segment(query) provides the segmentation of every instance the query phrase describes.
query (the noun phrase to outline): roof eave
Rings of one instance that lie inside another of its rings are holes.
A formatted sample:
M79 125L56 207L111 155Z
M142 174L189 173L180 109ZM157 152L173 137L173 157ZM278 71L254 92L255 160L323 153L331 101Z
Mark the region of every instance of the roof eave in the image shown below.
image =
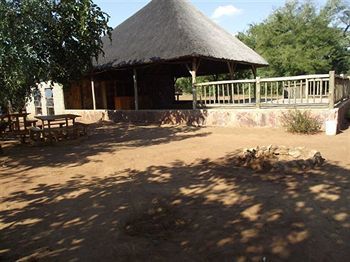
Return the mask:
M131 68L147 66L151 66L152 64L171 63L187 63L183 60L195 58L226 62L233 62L238 64L249 65L255 66L256 68L260 68L269 66L268 62L253 62L234 60L233 59L219 58L209 56L205 56L197 54L193 54L191 55L185 56L167 59L158 59L153 61L143 62L138 63L136 62L132 63L123 61L124 62L119 63L116 65L114 65L114 62L104 63L106 64L100 65L94 66L94 67L93 71L96 72L112 70L126 70Z

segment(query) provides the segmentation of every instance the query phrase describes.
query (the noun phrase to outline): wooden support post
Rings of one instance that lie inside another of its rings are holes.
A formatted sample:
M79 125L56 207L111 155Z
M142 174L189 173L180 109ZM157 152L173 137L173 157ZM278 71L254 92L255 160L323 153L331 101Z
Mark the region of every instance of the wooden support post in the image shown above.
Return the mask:
M133 75L134 91L135 106L135 110L138 111L139 109L138 92L137 75L137 71L135 67L133 70Z
M95 91L94 80L92 76L91 78L91 88L92 94L93 106L93 110L96 110L96 104Z
M199 67L200 61L196 59L198 58L193 58L192 63L192 68L190 68L186 65L188 70L192 77L192 86L193 104L193 109L196 109L197 107L197 95L196 84L196 80L197 72Z
M255 65L250 66L252 67L252 71L255 79L257 76L257 70Z
M334 108L335 98L335 71L330 71L329 74L329 97L328 95L329 103L329 107L330 109Z
M193 109L195 110L197 107L197 100L196 83L196 59L193 59L192 65L192 69L191 73L192 77L192 85L193 101Z
M107 88L106 83L104 80L102 83L102 95L103 107L104 109L108 109L107 94Z
M238 66L233 62L227 62L228 67L230 76L231 81L232 80L234 80L234 74L236 70L236 66ZM229 91L230 101L230 103L233 103L234 100L233 95L233 90L231 90L232 92Z
M234 74L236 70L237 65L233 62L227 62L228 67L231 80L234 80Z
M255 93L256 97L256 107L259 108L261 107L261 88L260 77L257 77L256 80L256 95Z
M197 97L196 82L196 78L198 69L200 64L200 60L196 58L193 58L192 63L192 68L191 68L187 65L186 64L187 69L192 77L192 85L193 103L193 109L196 109L197 107Z

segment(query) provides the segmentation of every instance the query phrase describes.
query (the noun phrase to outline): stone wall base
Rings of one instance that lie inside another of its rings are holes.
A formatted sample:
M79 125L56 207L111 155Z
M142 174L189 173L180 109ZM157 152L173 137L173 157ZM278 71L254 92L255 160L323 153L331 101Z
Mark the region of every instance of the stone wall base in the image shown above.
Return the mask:
M291 109L278 109L274 108L272 109L219 109L197 110L148 110L132 111L88 110L66 110L66 113L71 113L83 116L78 120L87 123L93 123L101 120L106 121L110 121L126 123L143 124L170 125L180 125L234 127L270 127L272 128L281 127L281 116ZM339 129L344 127L345 117L346 111L350 109L350 101L347 101L337 108L331 109L324 108L322 109L300 109L310 111L312 115L318 118L322 122L324 130L326 121L331 120L337 121Z

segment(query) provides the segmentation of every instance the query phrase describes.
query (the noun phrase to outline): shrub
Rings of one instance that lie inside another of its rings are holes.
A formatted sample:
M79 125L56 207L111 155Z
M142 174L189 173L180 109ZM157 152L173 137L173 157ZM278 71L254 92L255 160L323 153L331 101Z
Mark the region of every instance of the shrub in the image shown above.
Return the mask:
M320 131L321 129L321 123L318 118L312 116L310 112L309 111L291 110L286 113L282 113L282 125L286 128L288 132L295 133L310 134L314 134Z

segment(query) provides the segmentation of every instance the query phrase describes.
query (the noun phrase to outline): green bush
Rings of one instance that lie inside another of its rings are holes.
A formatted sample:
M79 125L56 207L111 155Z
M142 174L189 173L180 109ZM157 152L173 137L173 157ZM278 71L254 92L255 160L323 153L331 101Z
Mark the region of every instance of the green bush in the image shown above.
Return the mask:
M314 134L320 131L321 129L321 123L318 118L312 116L310 112L309 111L291 110L286 113L282 113L282 123L283 127L285 127L287 131L293 133L310 134Z

